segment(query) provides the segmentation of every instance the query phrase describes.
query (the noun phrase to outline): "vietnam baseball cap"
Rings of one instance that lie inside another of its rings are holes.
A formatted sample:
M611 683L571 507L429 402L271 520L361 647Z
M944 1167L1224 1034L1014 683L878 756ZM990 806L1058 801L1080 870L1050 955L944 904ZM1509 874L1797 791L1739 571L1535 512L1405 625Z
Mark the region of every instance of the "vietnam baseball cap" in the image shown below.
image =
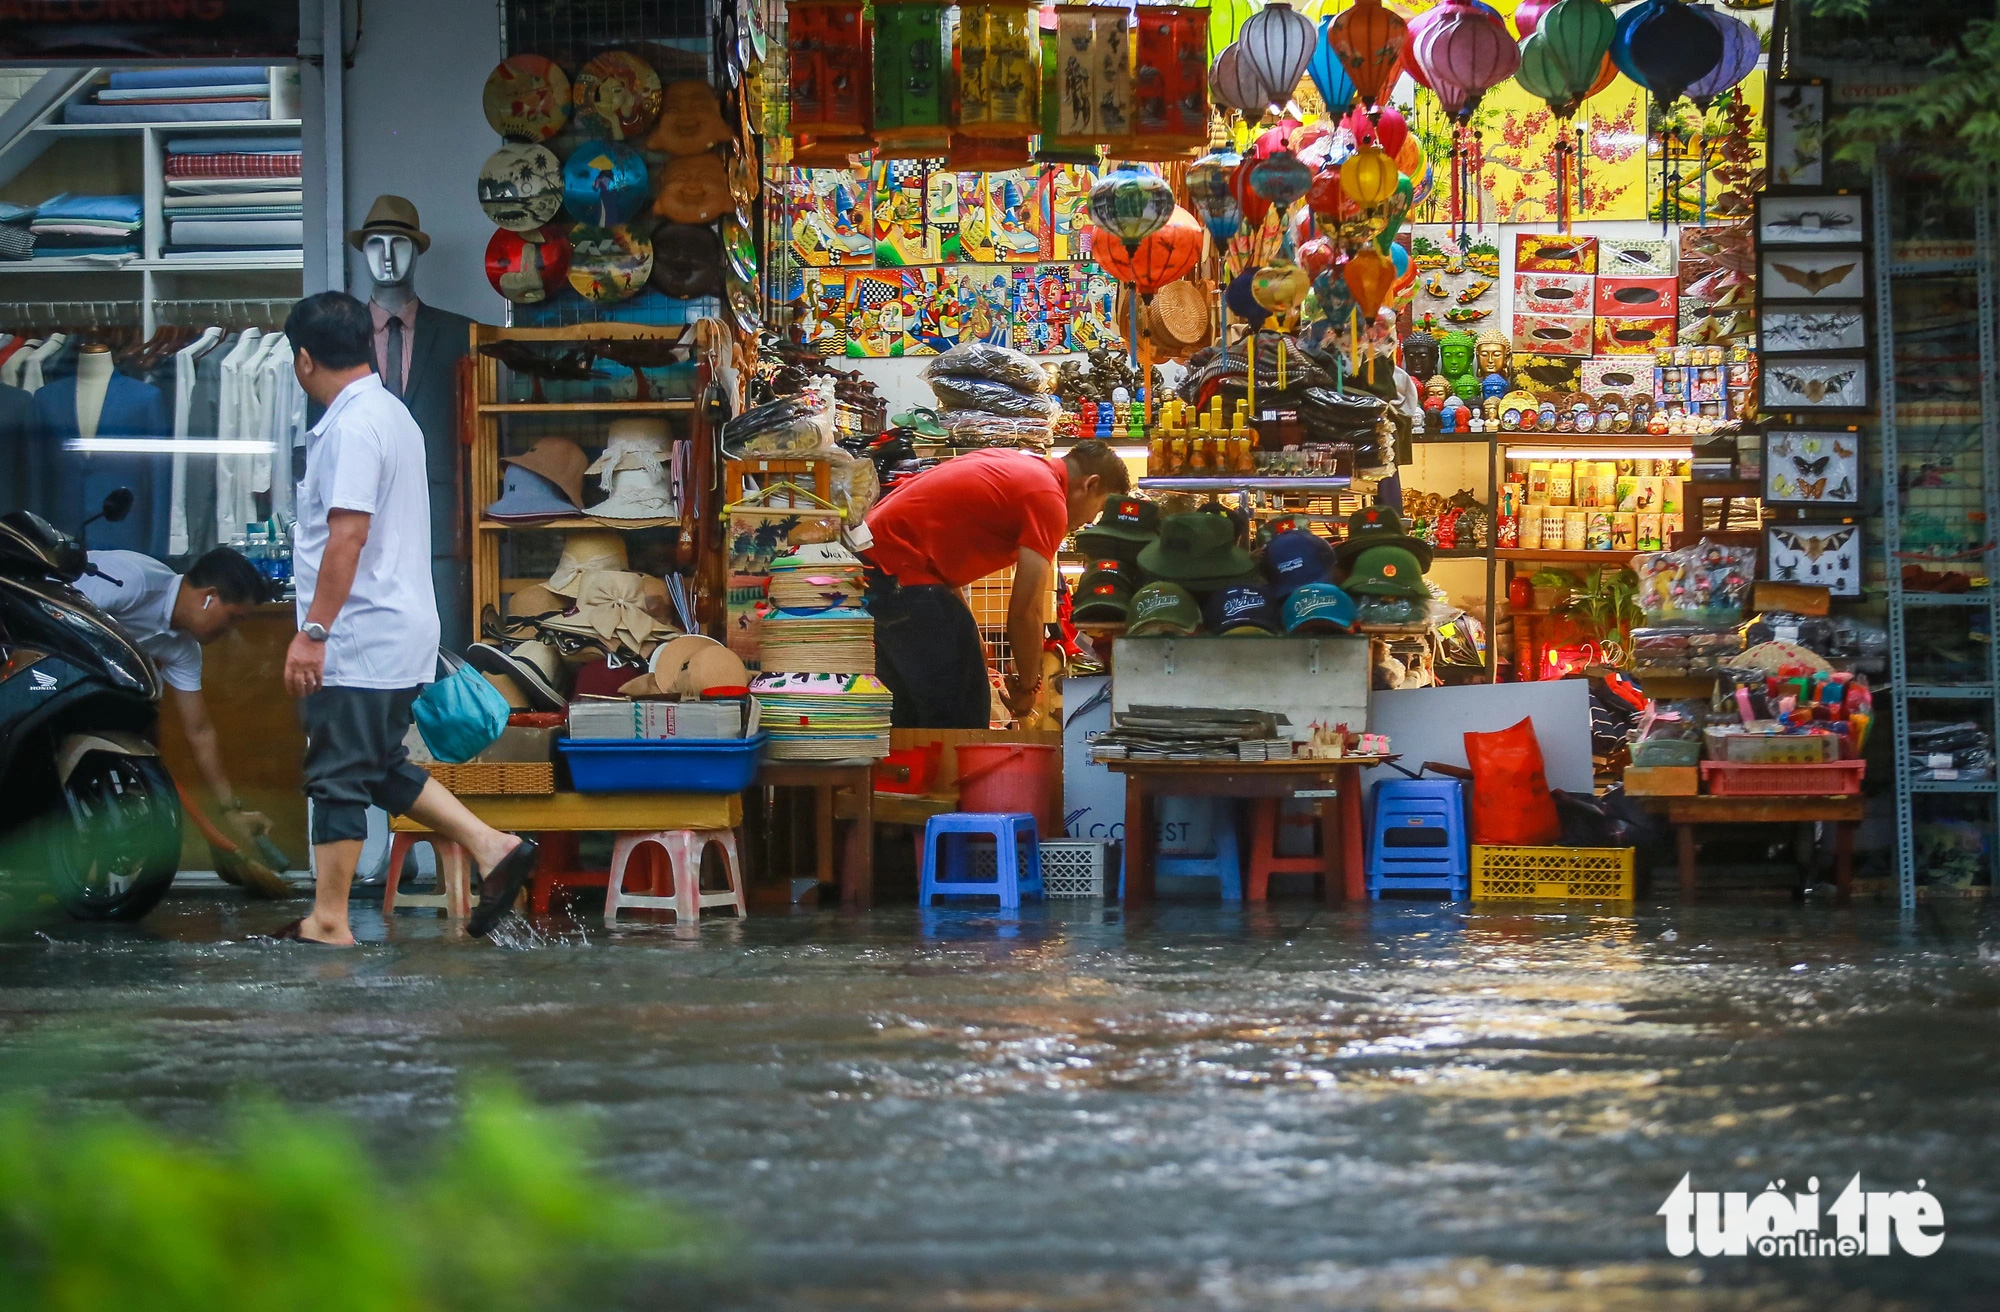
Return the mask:
M1264 551L1264 566L1271 583L1270 592L1281 600L1302 584L1325 581L1335 560L1332 545L1309 530L1295 529L1275 535Z
M1108 536L1134 541L1148 541L1159 534L1160 516L1158 503L1135 497L1120 497L1106 502L1097 520L1079 532L1097 536Z
M1338 586L1327 582L1311 582L1296 588L1283 602L1283 625L1285 632L1306 634L1340 632L1349 632L1357 621L1358 611L1355 601Z
M1146 585L1132 595L1127 636L1186 636L1198 631L1201 621L1201 612L1193 597L1177 583L1157 581Z
M1219 590L1209 597L1206 614L1209 630L1216 634L1277 634L1279 630L1279 609L1263 590L1248 586L1236 586Z
M1079 579L1070 616L1074 622L1126 621L1129 616L1135 580L1129 567L1117 559L1101 559L1091 563Z

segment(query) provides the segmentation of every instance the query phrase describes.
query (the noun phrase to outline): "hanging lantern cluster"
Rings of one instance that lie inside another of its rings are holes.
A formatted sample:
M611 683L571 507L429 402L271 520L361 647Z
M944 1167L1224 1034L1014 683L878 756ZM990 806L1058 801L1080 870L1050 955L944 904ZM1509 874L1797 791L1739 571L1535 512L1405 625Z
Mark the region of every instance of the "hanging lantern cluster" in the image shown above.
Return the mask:
M1463 223L1465 191L1478 195L1477 180L1483 162L1480 135L1469 124L1484 94L1513 75L1520 65L1521 53L1514 38L1497 12L1472 0L1447 0L1410 43L1410 58L1453 121L1451 217Z
M1520 65L1515 76L1523 89L1547 103L1557 122L1555 148L1557 216L1561 231L1570 227L1572 160L1578 171L1577 191L1581 192L1580 156L1567 127L1583 100L1601 86L1609 65L1608 54L1616 32L1616 18L1603 0L1560 0L1541 9L1520 45Z
M965 0L959 7L957 112L953 123L951 163L966 168L1015 166L1030 156L1030 140L1040 128L1041 56L1038 16L1033 0Z
M788 8L787 32L791 129L798 141L793 160L803 168L817 165L844 166L849 155L873 148L870 135L872 33L860 0L795 0Z
M875 26L873 127L877 156L885 158L927 158L945 155L949 151L952 122L951 49L946 21L947 6L932 0L878 0L874 7Z

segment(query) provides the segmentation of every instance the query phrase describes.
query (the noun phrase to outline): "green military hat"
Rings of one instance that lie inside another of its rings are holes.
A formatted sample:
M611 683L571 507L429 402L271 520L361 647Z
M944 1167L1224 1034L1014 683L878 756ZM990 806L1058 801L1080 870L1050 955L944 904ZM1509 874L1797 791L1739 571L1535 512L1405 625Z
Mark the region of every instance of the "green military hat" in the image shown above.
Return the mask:
M1397 546L1418 557L1421 569L1427 570L1432 562L1433 550L1429 544L1407 533L1401 515L1392 507L1378 504L1365 507L1350 514L1346 526L1346 538L1335 546L1335 557L1340 562L1345 564L1372 547L1384 545Z
M1341 586L1350 594L1405 597L1418 600L1428 599L1429 593L1423 579L1423 569L1415 554L1401 546L1379 545L1369 547L1354 558L1349 574Z
M1093 561L1080 578L1074 597L1071 614L1072 621L1079 624L1094 622L1122 622L1127 620L1136 580L1130 566L1117 559L1108 558Z
M1237 525L1227 516L1198 511L1169 516L1162 522L1160 537L1140 551L1139 566L1149 577L1174 581L1192 588L1214 588L1255 574L1254 560L1237 541Z

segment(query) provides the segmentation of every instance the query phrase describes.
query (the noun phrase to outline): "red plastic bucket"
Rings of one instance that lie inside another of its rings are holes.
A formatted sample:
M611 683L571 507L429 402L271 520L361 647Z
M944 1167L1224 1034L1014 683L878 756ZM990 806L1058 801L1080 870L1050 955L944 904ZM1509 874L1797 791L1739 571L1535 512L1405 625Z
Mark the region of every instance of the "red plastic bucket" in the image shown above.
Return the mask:
M1060 749L1055 745L1004 743L957 746L956 753L959 769L960 811L974 813L1033 813L1041 838L1061 837L1063 832L1057 802L1061 764Z

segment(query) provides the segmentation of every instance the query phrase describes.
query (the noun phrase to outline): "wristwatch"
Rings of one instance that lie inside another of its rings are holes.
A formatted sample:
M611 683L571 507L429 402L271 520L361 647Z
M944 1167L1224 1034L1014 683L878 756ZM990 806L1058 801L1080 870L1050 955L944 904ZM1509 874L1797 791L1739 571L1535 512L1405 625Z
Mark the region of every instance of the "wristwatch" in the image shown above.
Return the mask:
M314 642L324 643L328 640L329 632L325 625L310 621L301 625L300 632Z

